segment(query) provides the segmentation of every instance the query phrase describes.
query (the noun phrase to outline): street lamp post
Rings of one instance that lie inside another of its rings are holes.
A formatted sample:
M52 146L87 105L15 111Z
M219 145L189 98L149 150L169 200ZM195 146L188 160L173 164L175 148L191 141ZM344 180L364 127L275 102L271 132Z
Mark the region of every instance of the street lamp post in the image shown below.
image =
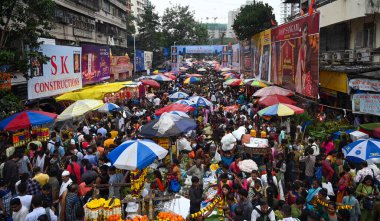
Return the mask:
M136 47L135 38L135 34L133 34L134 49L134 72L136 75Z

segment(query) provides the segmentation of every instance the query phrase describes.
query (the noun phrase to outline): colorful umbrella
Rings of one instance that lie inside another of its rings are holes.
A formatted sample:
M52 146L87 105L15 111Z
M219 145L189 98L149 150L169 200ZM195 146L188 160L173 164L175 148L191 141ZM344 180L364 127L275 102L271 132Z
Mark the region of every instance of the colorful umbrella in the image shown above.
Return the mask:
M361 139L349 144L343 148L343 152L346 158L351 161L357 162L370 160L374 162L379 161L380 161L380 139Z
M147 167L153 163L157 159L163 159L167 155L168 151L151 140L145 139L141 140L130 140L125 142L120 145L115 149L108 154L107 157L110 161L112 165L119 169L130 170L140 169L141 170Z
M185 117L181 117L175 114L168 113L164 113L160 118L151 121L145 125L142 125L140 135L146 137L169 137L176 136L182 133L185 133L196 128L197 125L194 119Z
M157 81L150 79L143 79L142 81L141 79L141 83L144 85L147 85L155 88L159 88L160 86L160 85Z
M224 76L224 80L234 79L238 79L237 78L234 74L230 73L229 73L225 75Z
M202 79L194 77L190 77L188 78L183 82L186 84L195 83L200 81Z
M151 76L150 78L156 81L171 81L173 80L165 76L161 75L154 75L156 76Z
M253 94L253 96L258 97L262 97L270 95L272 95L276 94L286 96L290 96L294 94L292 91L276 86L270 86L268 87L267 87L260 89Z
M105 103L103 106L98 109L97 110L102 113L110 113L110 112L118 110L120 107L117 105L113 103Z
M297 102L285 96L280 95L276 94L275 95L271 95L263 97L260 98L258 102L260 105L265 106L269 106L280 103L290 104L294 105Z
M199 74L188 74L185 76L190 77L203 77L203 75Z
M288 116L296 114L302 114L304 111L304 109L302 109L293 105L280 103L265 108L259 111L258 114L261 116Z
M52 122L57 118L57 114L50 113L41 111L32 110L28 110L26 111L20 112L12 115L0 121L0 130L3 130L10 131L28 128L28 127L33 126L40 125Z
M153 74L158 74L159 72L159 70L155 70L154 69Z
M211 106L213 105L210 101L203 97L197 96L192 96L194 97L190 97L188 100L195 104L195 106Z
M180 100L175 102L173 103L175 104L181 104L189 106L195 106L195 103L193 101L185 100Z
M168 112L168 113L180 116L181 117L183 117L190 118L190 117L187 113L180 111L172 111Z
M171 104L156 110L155 113L156 116L160 116L162 114L166 112L174 111L178 111L187 112L195 110L193 109L195 108L184 104L178 104L174 103L172 104Z
M58 121L62 121L74 118L75 117L79 117L92 110L95 110L104 105L103 101L99 100L87 99L83 99L85 100L79 100L75 102L65 109L57 118Z
M263 82L258 80L255 80L251 82L250 81L249 86L255 87L259 87L263 88L269 86Z
M172 94L168 97L171 99L187 99L185 98L189 97L189 95L183 92L176 92Z
M164 73L163 75L173 80L176 80L176 76L173 75L168 73Z
M243 81L240 79L230 79L226 81L225 80L224 84L230 86L239 86L243 85Z

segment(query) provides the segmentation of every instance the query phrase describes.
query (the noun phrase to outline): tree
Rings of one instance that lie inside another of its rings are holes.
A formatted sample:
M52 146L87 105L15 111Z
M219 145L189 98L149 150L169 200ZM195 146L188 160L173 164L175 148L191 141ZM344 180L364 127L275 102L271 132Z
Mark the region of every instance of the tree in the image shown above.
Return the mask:
M15 66L16 69L26 74L30 67L29 61L32 57L44 62L46 58L40 53L36 51L40 44L38 42L38 38L43 37L50 37L49 31L53 28L53 23L55 8L54 0L0 0L0 52L0 65L9 64Z
M240 10L234 21L233 27L234 31L237 36L239 40L243 40L251 38L254 35L272 27L272 23L275 23L275 16L273 13L273 8L266 3L265 4L259 1L257 2L255 1L254 3L243 6Z
M163 45L166 47L171 47L175 41L177 45L206 44L208 43L208 37L207 28L203 25L195 21L193 13L189 11L189 6L184 6L176 5L171 8L166 8L162 18L162 23Z
M19 112L23 110L23 107L19 98L9 91L4 90L0 90L0 119L6 118L7 117L14 113L15 113Z
M137 22L139 33L138 32L138 37L139 41L144 43L138 48L143 49L149 51L153 51L159 49L160 43L160 37L161 37L159 32L160 24L160 19L158 14L154 12L155 6L153 6L149 1L144 8L144 12L140 17Z

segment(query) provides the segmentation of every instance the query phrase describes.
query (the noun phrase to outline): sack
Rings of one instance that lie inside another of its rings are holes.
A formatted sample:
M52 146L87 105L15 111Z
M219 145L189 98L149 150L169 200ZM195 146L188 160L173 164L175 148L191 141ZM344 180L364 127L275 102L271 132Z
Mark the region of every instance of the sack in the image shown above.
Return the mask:
M322 183L322 188L326 188L328 192L328 196L335 196L335 195L331 182L327 182L329 183Z
M218 152L218 148L215 153L215 154L214 158L216 162L220 162L222 160L221 157L220 153Z
M191 178L192 180L192 176L187 176L185 180L184 184L190 186L192 185Z
M172 193L177 193L181 190L181 186L179 182L176 180L171 180L170 183L169 187L169 191L174 192Z
M368 196L364 198L363 199L363 208L367 210L373 210L373 209L375 205L375 200L373 196Z

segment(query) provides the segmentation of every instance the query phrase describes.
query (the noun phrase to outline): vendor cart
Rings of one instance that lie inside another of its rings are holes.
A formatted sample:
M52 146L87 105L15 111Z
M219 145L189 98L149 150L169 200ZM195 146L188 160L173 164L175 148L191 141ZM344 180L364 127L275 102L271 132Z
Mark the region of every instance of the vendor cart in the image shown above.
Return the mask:
M271 149L268 144L268 139L256 138L251 138L250 141L250 143L245 143L243 146L243 152L247 153L251 155L266 155L271 154Z

